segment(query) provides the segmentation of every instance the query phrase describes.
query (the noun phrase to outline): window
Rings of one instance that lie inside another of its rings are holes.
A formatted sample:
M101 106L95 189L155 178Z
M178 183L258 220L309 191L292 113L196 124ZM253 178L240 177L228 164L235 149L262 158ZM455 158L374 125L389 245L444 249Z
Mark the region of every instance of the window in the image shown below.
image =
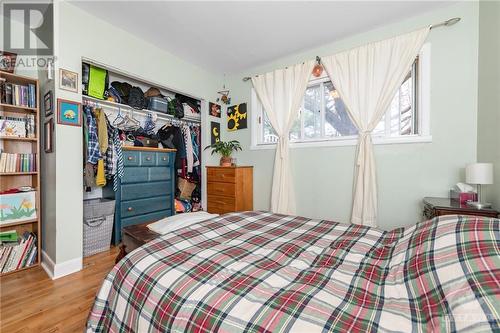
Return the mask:
M336 145L355 144L358 133L347 112L346 107L332 83L325 73L323 77L311 80L305 94L302 106L289 134L291 145L303 144L312 145L320 143ZM428 74L423 67L428 67L428 45L425 45L422 52L415 61L393 99L389 108L373 132L372 136L375 143L429 141L427 107L428 89L420 89L424 83L428 85ZM257 130L253 132L253 146L269 146L277 141L278 139L254 91L251 105L255 105L254 112L255 127Z

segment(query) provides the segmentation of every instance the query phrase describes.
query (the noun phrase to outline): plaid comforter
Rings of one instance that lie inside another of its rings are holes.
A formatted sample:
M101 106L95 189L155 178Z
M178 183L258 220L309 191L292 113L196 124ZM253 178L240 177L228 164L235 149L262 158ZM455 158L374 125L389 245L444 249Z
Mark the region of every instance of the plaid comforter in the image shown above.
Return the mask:
M357 225L347 225L329 221L259 212L246 212L221 216L163 236L132 252L109 273L98 294L88 319L87 330L91 332L332 332L363 332L500 331L500 220L477 217L447 216L388 232Z

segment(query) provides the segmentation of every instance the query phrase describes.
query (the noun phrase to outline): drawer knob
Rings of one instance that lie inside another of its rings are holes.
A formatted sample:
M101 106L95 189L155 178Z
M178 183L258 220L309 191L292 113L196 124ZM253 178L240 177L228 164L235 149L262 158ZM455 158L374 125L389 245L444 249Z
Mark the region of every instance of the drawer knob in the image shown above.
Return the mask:
M163 157L162 160L165 161L168 159L165 157Z
M128 211L133 211L133 208L132 207L128 207L127 210Z
M151 157L146 157L146 160L149 161L151 160Z
M130 156L128 158L129 161L133 160L133 158L134 157Z

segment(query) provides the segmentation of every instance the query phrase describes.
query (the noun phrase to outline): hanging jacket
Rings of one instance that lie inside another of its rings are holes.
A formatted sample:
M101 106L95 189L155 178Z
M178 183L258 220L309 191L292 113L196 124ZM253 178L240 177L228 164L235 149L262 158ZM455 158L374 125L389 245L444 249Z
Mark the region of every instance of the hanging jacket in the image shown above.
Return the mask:
M184 139L180 128L175 126L165 126L158 130L157 134L162 145L166 148L176 149L177 151L176 153L175 168L178 169L182 168L182 159L186 157L186 152L184 143Z
M106 116L103 110L101 109L94 109L94 111L97 117L98 138L99 146L100 151L102 155L106 154L106 152L108 148L108 133L106 120Z

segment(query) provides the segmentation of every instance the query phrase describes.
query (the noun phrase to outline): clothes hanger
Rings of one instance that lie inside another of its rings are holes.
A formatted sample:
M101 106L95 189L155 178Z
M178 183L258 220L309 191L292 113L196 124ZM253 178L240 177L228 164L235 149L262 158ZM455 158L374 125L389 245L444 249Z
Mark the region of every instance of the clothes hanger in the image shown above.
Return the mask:
M134 131L140 128L140 122L136 119L135 119L133 114L133 110L130 110L130 114L125 116L126 120L125 119L124 130L130 131Z
M122 124L125 119L121 112L121 109L118 105L118 114L114 120L112 124L113 126L118 127Z

